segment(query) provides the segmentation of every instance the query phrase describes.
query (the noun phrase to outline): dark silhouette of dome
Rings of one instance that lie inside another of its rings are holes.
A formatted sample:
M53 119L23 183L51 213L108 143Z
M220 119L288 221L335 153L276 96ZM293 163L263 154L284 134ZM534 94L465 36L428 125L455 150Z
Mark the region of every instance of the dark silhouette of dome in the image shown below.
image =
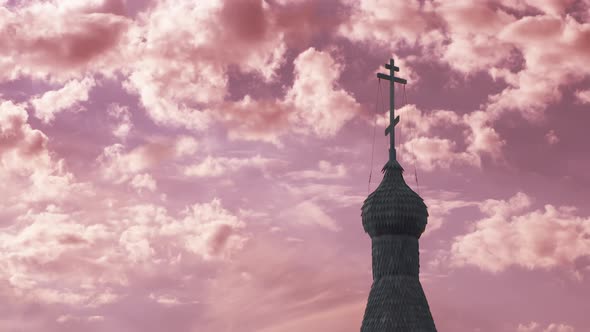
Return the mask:
M403 178L403 168L396 160L390 161L383 167L384 176L382 181L375 191L368 196L362 207L362 217L363 227L372 239L372 255L373 281L360 332L384 332L388 331L407 332L435 332L436 328L423 289L419 280L419 246L418 239L426 227L428 214L427 208L421 197L408 186Z
M403 169L396 160L387 162L383 169L384 177L382 181L375 191L368 196L363 205L361 215L364 230L372 237L387 234L404 234L413 236L419 238L426 228L428 214L427 208L422 198L407 185L402 175Z

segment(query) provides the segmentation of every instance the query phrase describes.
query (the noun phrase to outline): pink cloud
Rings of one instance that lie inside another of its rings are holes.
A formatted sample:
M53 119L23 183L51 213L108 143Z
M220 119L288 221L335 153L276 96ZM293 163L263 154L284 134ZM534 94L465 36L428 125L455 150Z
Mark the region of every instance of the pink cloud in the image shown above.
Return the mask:
M496 200L488 200L481 203L480 208L486 217L476 222L473 228L469 233L457 237L452 246L452 257L456 265L474 265L484 270L495 272L500 272L511 266L519 266L529 269L550 269L559 266L572 266L576 259L586 256L590 250L590 237L589 219L575 215L575 209L568 207L557 207L547 204L540 210L529 210L531 204L529 196L519 192L508 201Z
M426 204L427 202L429 216L428 219L428 223L424 233L423 233L422 237L426 237L442 227L447 217L457 209L469 207L477 207L479 202L457 198L458 194L452 192L426 191L420 194L424 197Z
M538 16L534 17L524 17L506 26L499 35L502 40L510 43L519 49L524 59L526 67L516 73L514 77L508 80L509 86L501 92L490 97L490 101L486 108L490 112L497 113L506 110L519 110L528 120L534 120L543 117L541 113L550 103L558 101L561 97L560 87L566 84L576 82L590 75L590 71L583 65L590 45L587 41L590 34L590 24L578 22L570 16L563 18L552 16ZM550 42L554 47L542 47ZM548 72L542 68L553 68Z
M137 148L127 153L124 152L124 146L121 144L115 144L104 148L102 155L98 158L98 162L102 165L104 177L113 180L117 183L121 183L128 180L131 175L145 170L151 167L157 163L159 159L157 156L159 151L164 152L164 146L146 146Z
M349 17L348 21L343 23L340 27L339 33L343 36L354 41L371 42L394 47L404 43L411 45L426 40L431 40L435 38L429 34L437 35L439 33L435 30L436 20L431 3L422 3L418 1L394 2L374 0L364 0L360 1L348 1L352 8L352 13Z
M559 138L555 132L554 130L550 130L545 136L546 141L550 144L552 145L557 143L559 142Z
M229 65L235 65L243 72L252 72L267 80L272 80L281 63L285 49L281 34L270 34L268 10L261 1L231 2L224 3L220 1L197 3L190 1L161 1L151 10L141 15L132 33L144 42L130 45L130 51L138 60L131 64L131 74L126 83L127 90L138 94L143 105L152 119L160 124L185 127L200 130L208 126L211 117L205 112L208 104L221 102L227 93L227 70ZM249 17L255 21L242 21L246 17ZM236 12L241 14L240 19L235 19ZM192 43L183 43L190 39Z
M506 143L492 126L492 121L489 114L481 111L476 111L463 116L463 120L470 128L470 129L467 139L468 146L466 150L477 155L486 154L497 160L502 159L502 148Z
M3 166L15 167L17 165L10 165L14 162L26 165L25 160L31 158L38 158L47 160L46 150L47 136L38 130L32 129L28 122L28 114L24 109L23 105L17 105L10 101L3 101L0 105L0 129L2 132L0 144L3 160L2 162Z
M360 112L360 106L353 96L338 86L338 80L343 66L336 62L331 54L326 51L319 51L314 48L309 48L298 55L294 61L295 66L294 71L295 78L293 84L287 91L283 98L272 100L256 100L247 95L240 101L227 104L216 117L222 120L228 127L228 138L233 139L256 140L269 142L279 146L283 146L279 137L289 132L302 135L313 135L324 138L336 135L340 128Z
M566 324L562 324L550 323L547 327L543 328L539 323L535 322L531 322L528 324L519 324L517 328L517 332L575 332L575 329L571 326Z
M223 260L242 248L247 238L240 230L245 224L222 206L219 200L203 203L192 204L176 216L171 216L165 208L156 205L112 206L108 210L101 200L97 200L93 207L104 211L90 215L75 211L69 212L52 205L40 213L30 212L19 218L19 224L0 234L3 261L8 263L0 266L0 276L9 283L19 301L53 304L75 305L81 308L99 308L120 301L129 290L129 281L141 279L135 272L141 270L148 274L158 274L158 269L166 265L170 269L177 269L180 264L194 264L195 258L201 262Z
M0 79L14 79L23 75L39 78L63 81L69 77L77 77L79 72L92 71L110 72L114 68L112 64L117 62L116 48L126 29L128 22L124 17L105 11L104 4L115 2L67 2L47 1L0 9L0 71Z
M156 190L157 185L155 180L151 175L147 173L142 173L144 174L139 174L135 175L131 181L131 186L137 190L139 192L140 192L145 189L150 191L153 192Z
M188 251L201 256L205 259L225 258L237 250L241 249L248 237L236 231L245 226L243 222L227 210L222 207L221 203L217 198L209 203L195 204L186 209L183 213L183 218L161 226L161 234L181 243Z
M465 165L481 167L481 156L487 155L501 161L503 147L505 142L492 127L489 115L481 111L477 111L466 114L462 117L453 111L443 110L421 111L415 105L411 104L404 106L397 111L400 116L400 124L398 131L404 140L399 147L401 157L408 163L415 163L424 170L431 171L437 168L448 168L452 165ZM385 127L388 123L388 113L377 117L377 124ZM452 136L457 137L456 132L461 132L463 143L455 138L451 139L444 136Z
M565 14L567 9L576 1L574 0L542 0L538 1L526 0L508 1L504 0L499 2L505 6L519 10L524 10L529 8L526 7L530 7L538 9L545 13L553 15L561 15Z
M274 100L261 100L253 99L247 94L242 100L231 103L226 103L219 112L215 112L215 116L219 118L228 127L227 131L228 138L235 140L259 141L268 142L276 145L281 146L280 136L287 132L289 128L289 114L292 110L285 105L282 101Z
M346 207L358 204L358 202L364 200L365 196L359 194L358 189L348 186L340 184L326 184L312 181L306 182L296 181L298 182L285 181L278 184L285 189L288 194L293 196L294 200L311 200L316 202L325 203L335 206L342 207Z
M47 147L48 137L42 132L32 128L28 122L28 115L23 105L15 104L9 101L2 101L0 105L0 178L7 188L5 205L8 210L17 207L24 202L35 202L51 200L56 201L66 198L70 191L87 192L91 189L87 185L75 183L73 174L65 170L64 160L54 158Z
M281 219L288 220L295 224L318 226L333 231L338 231L342 228L337 223L335 219L328 214L316 203L311 200L307 200L296 205L281 212L279 216Z
M339 2L330 3L331 9L331 15L321 15L324 4L318 2L306 0L279 0L274 2L279 5L270 5L274 25L273 29L280 31L284 34L285 41L288 46L296 49L308 47L311 43L318 35L335 33L342 22L346 20L347 11L342 8Z
M352 96L338 86L337 81L342 70L342 65L337 64L329 53L315 50L314 48L310 48L297 56L294 61L295 69L295 80L291 89L287 92L286 101L297 109L297 112L289 114L290 120L297 124L303 125L299 131L306 133L310 130L319 137L333 136L344 124L355 116L360 110L360 106ZM296 132L299 127L295 127Z
M295 179L335 179L342 178L347 176L347 167L343 164L333 164L326 160L320 160L318 163L318 169L304 170L300 171L296 171L288 173L287 176L291 177Z
M580 102L584 104L590 104L590 90L580 90L576 91L575 95L579 101Z
M418 167L429 172L437 168L448 168L455 164L474 165L479 167L480 161L479 156L470 153L457 151L456 143L448 139L433 137L418 137L405 142L402 147L404 152L403 159L410 163L416 163Z
M86 78L80 81L76 80L69 81L60 89L46 92L42 95L31 100L31 104L34 106L36 116L46 123L50 122L55 119L56 114L75 107L80 109L79 105L80 103L88 100L89 91L95 86L96 82L90 78Z
M97 159L102 174L105 179L113 181L118 184L123 183L142 172L154 168L160 163L166 161L170 161L194 154L199 144L190 136L179 136L173 139L157 140L138 146L128 151L124 144L118 143L105 147L102 153Z
M330 327L341 326L341 319L360 326L362 312L354 309L361 308L366 299L357 291L364 286L361 281L365 273L359 270L355 258L341 256L335 247L320 247L314 242L291 242L286 246L282 244L284 240L262 233L259 241L251 242L239 255L235 263L223 267L217 279L207 286L207 299L215 299L207 309L208 324L200 328L223 331L240 326L245 330L258 331L293 331L297 328L311 327L312 325ZM255 263L263 256L266 264ZM230 319L220 319L226 316ZM353 323L356 316L357 323ZM334 261L337 256L341 258Z
M207 156L204 160L197 164L185 166L184 173L187 176L202 177L210 177L225 176L229 174L237 172L240 168L251 167L263 169L270 163L274 161L271 159L262 157L259 155L247 158L237 158L217 157Z
M133 126L131 119L131 113L127 107L116 104L111 104L107 110L109 116L119 121L113 128L113 135L121 139L125 139L129 134Z
M515 20L512 16L498 9L491 8L488 3L464 1L445 2L437 1L435 5L436 11L444 20L447 26L450 43L442 47L443 59L453 68L467 74L487 69L497 64L510 54L512 46L498 39L497 35L505 25Z

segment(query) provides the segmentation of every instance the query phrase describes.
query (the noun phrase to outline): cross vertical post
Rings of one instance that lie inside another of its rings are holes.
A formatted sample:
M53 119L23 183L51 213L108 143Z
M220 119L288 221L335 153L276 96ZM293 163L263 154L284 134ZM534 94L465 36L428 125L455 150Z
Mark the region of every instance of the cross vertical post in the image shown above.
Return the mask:
M390 137L389 160L392 162L396 160L395 138L394 129L399 121L399 116L395 117L395 103L394 105L395 97L395 83L406 84L407 82L406 80L401 78L395 77L395 72L399 71L399 67L394 66L394 60L390 59L389 63L385 64L385 68L389 70L390 74L386 75L381 73L377 73L377 77L380 79L384 79L390 81L390 125L386 128L385 133L386 137L389 133Z

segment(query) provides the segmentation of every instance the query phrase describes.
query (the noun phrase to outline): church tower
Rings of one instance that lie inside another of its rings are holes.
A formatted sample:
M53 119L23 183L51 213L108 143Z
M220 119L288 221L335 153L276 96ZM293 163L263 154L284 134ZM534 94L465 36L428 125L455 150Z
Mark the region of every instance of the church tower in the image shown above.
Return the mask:
M394 128L399 121L399 116L395 117L394 110L394 83L407 84L406 80L394 76L398 70L392 58L385 66L390 71L390 75L378 73L378 78L388 80L390 84L390 124L385 131L385 135L390 135L389 159L383 168L384 176L379 186L368 197L363 204L361 214L364 231L372 238L372 260L373 280L360 332L437 332L423 289L419 280L419 245L418 240L425 229L428 215L427 208L422 198L407 185L402 175L403 169L396 159Z

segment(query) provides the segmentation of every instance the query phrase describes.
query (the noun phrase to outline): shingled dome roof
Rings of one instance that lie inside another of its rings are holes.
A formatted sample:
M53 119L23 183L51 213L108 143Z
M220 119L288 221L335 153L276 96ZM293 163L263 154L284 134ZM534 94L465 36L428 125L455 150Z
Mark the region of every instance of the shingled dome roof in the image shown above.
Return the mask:
M388 234L404 234L413 236L419 238L425 229L428 215L427 208L422 198L407 185L402 175L403 169L397 161L393 160L386 163L382 171L385 173L382 181L375 191L368 196L363 205L361 214L363 227L366 233L373 237Z

